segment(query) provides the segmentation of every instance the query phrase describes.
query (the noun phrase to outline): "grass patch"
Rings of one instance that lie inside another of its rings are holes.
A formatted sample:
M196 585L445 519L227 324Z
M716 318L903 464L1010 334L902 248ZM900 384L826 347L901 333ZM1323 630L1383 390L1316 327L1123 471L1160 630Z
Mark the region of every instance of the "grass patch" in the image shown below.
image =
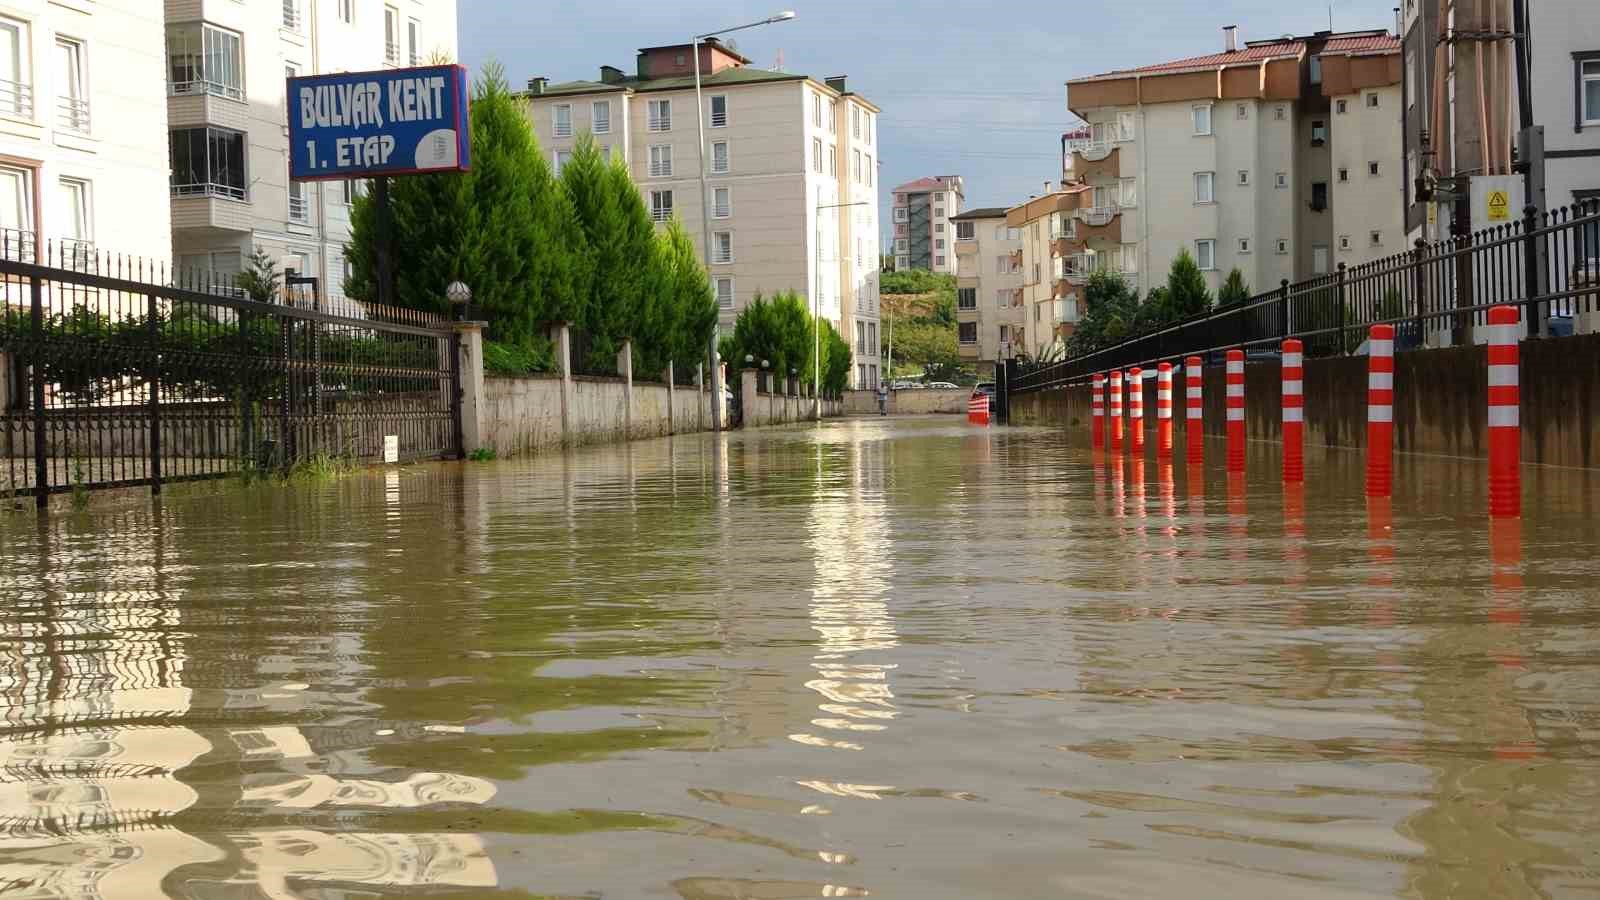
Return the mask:
M320 452L293 464L283 475L284 481L318 483L333 481L355 472L356 466L354 460L347 456L338 456Z
M476 462L490 462L497 459L497 453L492 447L481 447L472 451L468 456L469 461Z

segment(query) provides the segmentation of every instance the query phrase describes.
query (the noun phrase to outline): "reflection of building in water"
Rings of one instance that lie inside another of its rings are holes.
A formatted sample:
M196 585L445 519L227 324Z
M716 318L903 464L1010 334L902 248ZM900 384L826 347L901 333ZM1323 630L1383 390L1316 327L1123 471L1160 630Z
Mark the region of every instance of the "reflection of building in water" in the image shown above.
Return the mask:
M300 884L349 884L389 890L424 886L494 887L498 876L480 838L469 834L374 834L328 833L297 829L247 832L228 836L241 850L245 865L240 878L221 883L186 882L185 889L200 897L239 897L238 885L251 885L249 896L276 898L300 898L308 895Z
M872 654L899 646L887 595L892 569L884 499L885 449L891 442L856 442L848 444L849 465L836 475L819 477L844 477L846 484L820 484L811 508L809 538L815 569L810 610L811 626L820 638L810 665L816 675L805 686L823 697L819 714L809 722L813 729L789 735L792 741L837 749L861 749L864 736L883 730L898 716L888 675L897 667Z
M161 879L181 865L222 859L221 851L162 823L198 800L194 790L177 779L176 773L212 748L210 742L190 728L163 724L189 711L192 693L182 682L184 656L177 638L178 617L168 597L154 591L117 594L61 594L13 603L0 619L0 701L8 734L0 740L0 896L36 898L161 897Z

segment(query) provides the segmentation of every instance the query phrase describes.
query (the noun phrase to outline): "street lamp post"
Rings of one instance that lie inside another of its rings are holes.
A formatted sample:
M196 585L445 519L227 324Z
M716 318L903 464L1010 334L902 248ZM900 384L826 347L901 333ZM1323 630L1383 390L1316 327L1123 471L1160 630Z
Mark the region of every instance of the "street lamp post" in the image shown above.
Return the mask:
M820 305L823 262L821 217L823 210L872 205L865 200L847 203L817 204L815 211L816 273L813 294L813 329L815 338L814 359L814 388L817 392L814 401L814 414L816 423L822 422L822 401L820 392Z
M699 48L702 41L729 33L795 19L796 13L787 10L759 21L698 35L692 41L698 136L697 150L699 165L700 194L702 203L703 251L707 275L715 292L715 281L711 278L710 205L705 146L705 104L703 95ZM723 390L721 368L717 361L717 340L715 330L709 340L708 357L711 363L713 396L712 403L714 432L723 430L722 394Z

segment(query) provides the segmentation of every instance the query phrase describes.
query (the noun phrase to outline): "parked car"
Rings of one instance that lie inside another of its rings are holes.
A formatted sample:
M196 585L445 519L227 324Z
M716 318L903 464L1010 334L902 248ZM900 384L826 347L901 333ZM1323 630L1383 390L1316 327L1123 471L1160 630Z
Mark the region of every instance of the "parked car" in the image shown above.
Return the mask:
M982 393L989 397L992 402L995 397L996 393L996 384L992 382L987 382L976 385L974 393Z
M932 382L927 385L928 388L933 389L958 389L958 385L948 382Z

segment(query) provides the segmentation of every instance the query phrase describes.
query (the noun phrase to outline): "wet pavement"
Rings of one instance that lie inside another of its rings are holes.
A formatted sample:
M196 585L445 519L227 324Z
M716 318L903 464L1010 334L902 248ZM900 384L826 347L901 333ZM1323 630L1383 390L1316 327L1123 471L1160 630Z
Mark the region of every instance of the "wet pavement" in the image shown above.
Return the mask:
M525 461L366 473L331 485L235 488L106 511L0 518L0 897L367 897L378 895L649 898L972 897L1591 897L1600 892L1600 523L1600 472L1528 469L1521 526L1489 529L1483 463L1402 457L1391 505L1364 500L1360 454L1308 450L1308 486L1285 492L1271 445L1253 445L1249 480L1229 482L1217 442L1203 471L1098 457L1058 431L979 429L948 419L848 420L824 427L666 440Z

